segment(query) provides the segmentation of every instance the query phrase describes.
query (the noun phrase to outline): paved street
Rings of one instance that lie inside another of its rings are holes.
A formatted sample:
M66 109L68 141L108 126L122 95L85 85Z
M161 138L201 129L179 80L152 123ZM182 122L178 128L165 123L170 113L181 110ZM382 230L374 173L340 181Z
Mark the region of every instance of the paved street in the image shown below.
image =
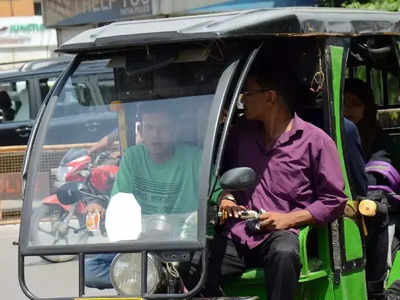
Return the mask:
M78 265L76 260L66 263L52 264L35 257L26 259L26 276L27 285L35 295L39 297L74 296L78 296ZM0 225L0 247L1 251L0 262L1 267L0 280L0 285L2 293L1 299L14 300L28 299L21 290L18 283L17 266L17 254L18 250L17 246L13 246L12 242L18 240L19 225ZM107 293L93 289L87 289L87 295L105 295ZM109 290L108 295L113 294Z

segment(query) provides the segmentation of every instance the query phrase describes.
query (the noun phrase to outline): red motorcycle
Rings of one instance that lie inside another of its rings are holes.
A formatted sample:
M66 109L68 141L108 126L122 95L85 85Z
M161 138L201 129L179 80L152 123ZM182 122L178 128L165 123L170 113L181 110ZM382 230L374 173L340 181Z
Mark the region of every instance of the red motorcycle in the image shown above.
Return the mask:
M39 206L33 209L31 243L34 245L80 244L87 244L89 237L100 236L93 231L98 231L100 235L105 236L104 219L99 216L99 221L98 228L93 229L93 222L87 222L87 208L88 204L95 202L99 203L106 208L113 182L118 171L118 158L112 157L111 152L103 152L99 154L93 159L88 154L86 149L71 149L64 156L57 169L55 187L57 187L56 193L48 196L41 200ZM56 256L42 256L42 258L50 262L63 262L73 260L76 255L58 255Z

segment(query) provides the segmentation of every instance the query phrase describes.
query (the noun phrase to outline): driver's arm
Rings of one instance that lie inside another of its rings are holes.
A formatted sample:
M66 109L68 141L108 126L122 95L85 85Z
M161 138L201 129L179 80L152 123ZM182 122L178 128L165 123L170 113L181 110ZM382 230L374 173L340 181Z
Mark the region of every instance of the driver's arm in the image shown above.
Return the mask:
M322 224L330 222L343 215L347 199L347 197L344 191L344 179L342 173L338 152L334 141L328 137L321 139L312 146L312 157L315 157L312 167L311 167L315 200L305 208L312 216L315 223Z
M115 141L118 139L118 129L115 129L109 134L105 136L97 142L90 148L88 149L88 153L89 155L93 153L97 152L109 146Z

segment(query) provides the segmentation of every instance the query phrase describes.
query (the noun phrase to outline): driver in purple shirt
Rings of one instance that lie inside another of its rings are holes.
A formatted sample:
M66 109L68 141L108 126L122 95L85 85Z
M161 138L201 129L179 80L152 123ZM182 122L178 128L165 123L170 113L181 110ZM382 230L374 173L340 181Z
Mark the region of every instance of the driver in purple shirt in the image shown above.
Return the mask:
M322 224L330 222L342 215L345 207L344 180L342 176L337 149L333 140L322 130L298 117L291 109L294 100L296 88L287 73L269 73L250 74L247 83L247 91L243 99L246 119L237 123L230 133L225 159L225 169L244 166L253 168L257 175L257 182L255 187L244 192L231 194L225 192L221 198L219 209L226 218L221 220L222 226L220 231L211 243L207 282L205 288L205 296L221 296L219 288L224 276L239 275L251 267L264 267L268 300L294 299L301 267L299 256L298 227L310 224ZM258 226L249 226L249 223L238 218L239 210L248 209L259 211L264 210L260 218Z

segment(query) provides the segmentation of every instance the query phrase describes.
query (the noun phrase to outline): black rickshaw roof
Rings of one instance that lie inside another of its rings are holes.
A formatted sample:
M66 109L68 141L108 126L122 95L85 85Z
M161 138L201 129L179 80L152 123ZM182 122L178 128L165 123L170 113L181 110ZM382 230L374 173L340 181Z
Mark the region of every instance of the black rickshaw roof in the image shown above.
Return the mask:
M89 30L78 35L62 45L57 51L68 53L79 53L115 49L123 47L167 43L175 43L202 40L208 40L225 38L266 36L271 35L306 36L313 35L317 36L346 35L350 36L361 35L393 34L400 35L400 13L354 9L303 7L274 9L261 9L213 14L198 15L117 22L101 27Z

